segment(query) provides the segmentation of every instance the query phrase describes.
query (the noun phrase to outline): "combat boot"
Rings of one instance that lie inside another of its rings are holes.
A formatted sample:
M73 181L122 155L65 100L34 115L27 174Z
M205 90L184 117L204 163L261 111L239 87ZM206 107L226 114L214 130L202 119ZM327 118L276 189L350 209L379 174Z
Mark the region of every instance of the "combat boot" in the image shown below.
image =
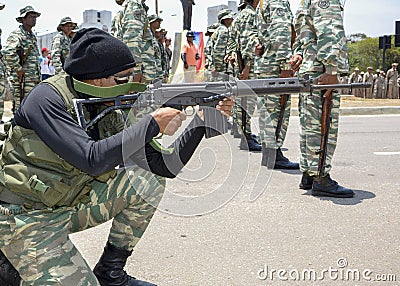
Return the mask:
M127 259L132 253L132 251L128 251L114 246L108 242L104 249L104 251L99 261L96 265L93 271L99 282L101 286L155 286L157 285L148 282L142 281L130 276L125 272L124 267L126 263Z
M296 163L289 161L289 159L283 155L283 154L280 147L276 151L276 159L274 168L277 169L290 169L295 170L299 169L299 163Z
M253 152L261 152L262 150L262 146L260 145L256 139L256 136L252 134L250 134L245 137L242 136L241 139L240 146L240 150L247 150Z
M312 188L313 182L314 180L314 176L310 176L307 172L304 172L302 176L301 181L299 185L299 188L305 190L311 190Z
M352 190L339 185L337 182L331 179L329 173L327 176L321 177L316 176L313 182L311 194L314 196L339 197L337 198L350 198L354 196L354 192Z
M5 286L19 286L21 283L21 278L18 272L17 271L6 257L0 249L0 285Z

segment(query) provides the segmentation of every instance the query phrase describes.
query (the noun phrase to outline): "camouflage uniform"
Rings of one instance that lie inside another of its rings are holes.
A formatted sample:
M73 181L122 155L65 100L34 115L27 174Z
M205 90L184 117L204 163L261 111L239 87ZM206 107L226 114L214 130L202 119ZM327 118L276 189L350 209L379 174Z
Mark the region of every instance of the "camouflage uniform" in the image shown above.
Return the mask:
M229 40L228 41L228 48L227 53L230 54L240 51L245 66L250 66L249 79L255 79L254 70L254 48L257 36L256 15L256 11L251 5L247 5L238 15L233 22ZM246 135L249 135L251 130L251 117L254 113L256 104L256 98L252 97L247 98L246 111ZM233 118L238 125L238 126L242 126L242 119L241 110L239 107L242 101L237 101L237 105L234 106L232 114ZM235 76L239 77L239 68ZM239 130L243 130L240 127Z
M53 152L35 133L16 125L3 145L11 152L2 154L4 162L16 162L11 157L20 153L18 161L24 163L48 184L55 176L62 176L63 184L47 188L46 197L42 188L43 197L38 203L37 198L26 195L35 189L39 190L38 184L28 183L24 168L15 167L1 173L6 177L15 172L20 172L20 187L15 188L15 184L1 180L0 193L8 192L7 197L14 193L14 200L21 200L29 203L14 205L6 204L0 205L0 235L0 247L19 272L23 280L22 285L48 285L49 281L54 281L54 285L99 285L89 266L70 240L68 234L84 230L113 219L113 223L107 241L117 247L129 251L133 249L142 236L155 212L164 190L165 179L135 166L110 171L97 177L92 177L75 168ZM118 113L112 113L103 118L99 123L100 140L119 131L124 125ZM34 158L25 155L20 143L27 140L34 142L32 151ZM66 81L60 85L59 78L67 76L59 75L48 80L57 90L66 89ZM72 96L62 94L68 110L72 110ZM62 188L71 194L66 197L57 192L57 188ZM49 197L53 197L52 192L62 201L50 203ZM68 174L80 178L73 184ZM24 190L24 197L14 189ZM40 252L33 248L40 243Z
M211 60L213 64L213 68L217 73L216 78L213 77L214 80L222 80L226 79L226 75L229 71L228 63L224 63L224 59L227 54L227 49L228 41L230 36L230 32L228 28L224 25L220 24L214 33L212 37L213 41L211 51ZM219 16L221 12L225 12L224 17L233 18L233 13L229 10L225 9L225 10L220 11ZM220 19L220 23L221 21L224 19Z
M39 58L39 50L35 33L26 31L23 25L20 25L20 27L11 33L8 38L5 46L3 50L4 57L7 67L7 71L10 76L10 80L14 90L13 98L14 104L14 110L18 109L20 105L20 89L17 71L23 69L25 73L25 78L24 97L32 90L35 85L39 83L41 78ZM19 49L23 49L23 55L27 57L23 66L21 66L19 57L17 53Z
M290 70L288 62L292 55L291 43L293 15L288 1L274 0L268 0L263 2L263 7L259 7L257 11L258 31L259 42L264 46L264 52L261 57L256 56L255 63L255 74L258 79L271 78L275 78L280 76L282 70ZM287 130L289 121L291 103L289 95L286 104L282 123L279 136L276 138L275 134L278 123L281 107L280 103L281 95L268 95L259 98L260 104L260 115L259 119L260 131L260 138L267 148L278 149L283 145Z
M343 27L343 20L341 14L341 9L343 9L339 0L322 1L318 0L303 0L297 12L295 24L297 36L295 46L295 53L303 56L303 63L300 70L301 76L309 76L313 81L324 73L332 74L348 72L347 57L347 43ZM302 172L312 176L318 175L318 168L319 156L316 152L320 149L321 141L321 113L322 107L321 92L314 92L311 94L301 94L299 102L300 122L301 127L300 138L300 147L301 153L300 168ZM338 131L338 123L340 99L340 94L334 91L333 96L331 119L327 149L326 167L323 171L323 176L328 175L331 168L331 160L336 146Z
M139 73L143 74L145 84L146 83L150 83L153 79L157 78L157 73L158 69L156 63L156 61L153 36L148 22L147 13L148 7L145 5L144 0L126 0L122 7L120 25L121 23L120 31L113 33L116 35L130 48L134 56L137 65L134 69L134 73Z
M76 23L72 22L71 18L67 17L61 19L60 23L57 29L59 32L53 39L51 47L51 55L56 74L57 74L63 71L63 66L65 61L69 54L70 50L70 46L72 39L63 32L60 27L65 24L70 23L74 24L74 28L78 27Z
M205 74L206 81L212 81L212 72L210 72L214 69L214 65L212 59L212 48L214 44L213 34L218 27L219 26L218 22L207 27L207 31L206 35L210 35L209 36L204 50L205 56L206 76Z
M121 33L122 29L122 22L123 10L122 12L121 10L117 12L112 21L112 23L110 29L110 34L119 39L123 38L122 37Z

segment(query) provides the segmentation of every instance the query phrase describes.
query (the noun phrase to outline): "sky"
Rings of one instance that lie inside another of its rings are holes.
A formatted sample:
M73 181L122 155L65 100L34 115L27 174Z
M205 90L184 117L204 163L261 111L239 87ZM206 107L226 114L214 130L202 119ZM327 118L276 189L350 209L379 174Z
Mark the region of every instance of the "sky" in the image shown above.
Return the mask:
M112 11L113 15L121 8L112 0L70 0L66 1L52 0L0 0L2 2L6 4L5 10L0 11L0 27L3 31L2 38L2 43L4 44L9 33L13 30L17 28L18 24L15 19L19 14L19 9L27 5L31 5L42 14L38 19L35 31L39 32L50 31L55 31L60 19L66 16L70 16L75 22L82 23L83 11L87 9L104 10ZM394 22L400 19L400 0L341 0L346 1L345 5L344 20L346 34L363 33L369 36L374 37L389 34L394 34L395 26ZM158 0L160 14L164 21L161 25L168 30L170 35L176 32L180 32L182 27L182 9L180 0ZM207 7L229 3L227 0L195 0L196 4L193 8L192 30L199 31L205 31L207 24ZM146 4L150 7L149 14L155 13L155 0L146 0ZM297 8L300 0L289 0L294 13Z

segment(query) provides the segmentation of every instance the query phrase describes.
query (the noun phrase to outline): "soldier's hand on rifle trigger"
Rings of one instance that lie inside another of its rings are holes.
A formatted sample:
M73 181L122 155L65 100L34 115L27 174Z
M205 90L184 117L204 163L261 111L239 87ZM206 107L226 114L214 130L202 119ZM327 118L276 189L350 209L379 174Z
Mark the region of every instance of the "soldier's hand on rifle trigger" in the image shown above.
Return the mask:
M231 116L231 112L232 108L234 105L235 104L233 99L231 98L224 98L223 100L219 101L218 106L217 104L216 109L221 111L221 112L224 116L229 117Z
M262 55L264 52L264 48L262 44L258 43L255 46L255 55L258 56L262 56Z
M182 124L182 120L183 122L186 118L186 116L183 112L173 108L169 107L164 107L159 109L152 113L151 114L158 125L160 129L160 133L167 135L173 135L178 129Z
M303 60L302 56L298 54L294 55L293 55L289 62L293 71L296 72L299 70Z
M18 71L17 72L18 79L20 82L22 78L25 74L23 69L22 69Z

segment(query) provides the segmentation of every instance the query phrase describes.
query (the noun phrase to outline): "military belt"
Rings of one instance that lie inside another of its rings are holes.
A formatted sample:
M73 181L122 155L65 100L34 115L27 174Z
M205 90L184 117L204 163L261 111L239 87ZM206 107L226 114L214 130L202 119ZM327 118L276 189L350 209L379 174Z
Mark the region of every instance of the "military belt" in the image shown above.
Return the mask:
M44 204L40 202L35 202L19 196L9 190L5 188L4 189L0 191L0 201L1 201L7 204L18 205L27 209L34 209L38 210L47 209L49 208Z

